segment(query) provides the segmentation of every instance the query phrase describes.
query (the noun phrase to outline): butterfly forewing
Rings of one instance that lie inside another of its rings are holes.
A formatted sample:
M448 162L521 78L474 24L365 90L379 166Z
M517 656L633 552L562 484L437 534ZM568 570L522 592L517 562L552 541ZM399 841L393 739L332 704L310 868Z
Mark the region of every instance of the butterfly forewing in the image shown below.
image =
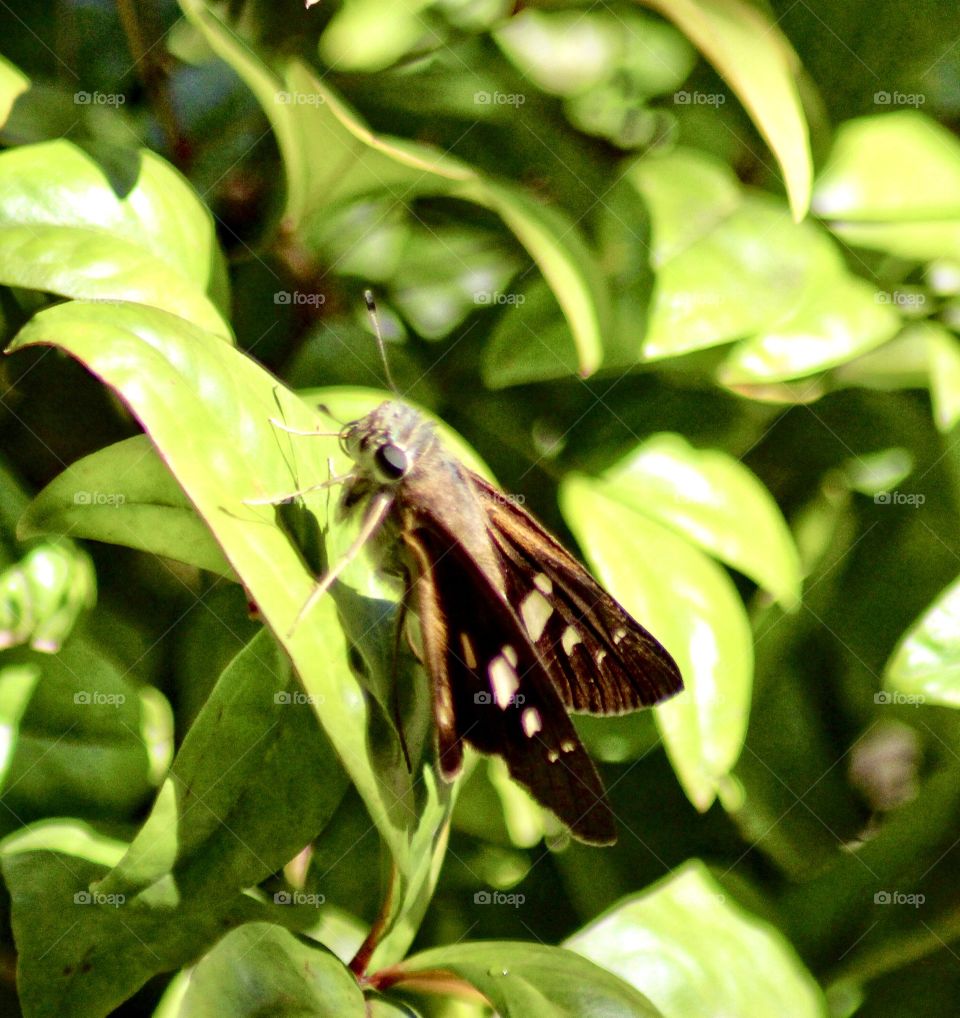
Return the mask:
M413 583L416 596L443 606L442 615L421 626L424 654L434 680L440 767L450 777L459 768L464 740L483 752L501 756L513 778L526 787L541 804L551 810L582 841L605 845L615 841L615 827L598 774L578 737L552 679L510 605L456 543L437 529L423 527L406 533L405 540L416 547L418 560L428 564ZM449 702L453 705L452 732L443 705Z
M531 515L511 502L479 476L471 473L468 477L481 496L488 515L491 534L502 555L508 601L516 607L568 710L601 715L617 714L656 704L682 689L681 675L671 656L649 632L637 623Z

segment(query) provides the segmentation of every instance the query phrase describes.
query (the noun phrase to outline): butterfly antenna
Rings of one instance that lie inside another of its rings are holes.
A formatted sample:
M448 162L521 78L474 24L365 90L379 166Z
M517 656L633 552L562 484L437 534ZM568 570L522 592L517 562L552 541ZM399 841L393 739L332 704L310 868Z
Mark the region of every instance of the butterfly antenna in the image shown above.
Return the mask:
M367 289L363 292L367 309L377 341L384 368L386 380L391 391L396 393L397 389L391 374L385 350L385 346L380 326L375 300L372 290Z

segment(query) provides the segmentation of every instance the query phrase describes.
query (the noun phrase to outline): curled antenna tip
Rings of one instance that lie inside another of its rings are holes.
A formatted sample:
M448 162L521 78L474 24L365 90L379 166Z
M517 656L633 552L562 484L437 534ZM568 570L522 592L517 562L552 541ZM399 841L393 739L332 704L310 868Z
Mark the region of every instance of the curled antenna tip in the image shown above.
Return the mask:
M375 312L376 306L374 296L372 290L368 289L364 289L364 298L367 308L371 312Z

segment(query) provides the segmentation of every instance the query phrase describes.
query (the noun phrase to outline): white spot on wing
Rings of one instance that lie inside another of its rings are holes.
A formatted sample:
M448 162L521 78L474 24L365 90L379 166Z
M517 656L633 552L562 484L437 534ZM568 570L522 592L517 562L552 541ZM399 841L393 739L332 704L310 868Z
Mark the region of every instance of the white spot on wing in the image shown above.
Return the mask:
M601 665L607 654L606 650L602 649L597 652L595 659L597 667Z
M549 595L553 593L553 585L550 577L543 573L538 573L534 578L534 586L544 594Z
M569 626L563 631L561 642L565 654L569 656L576 645L582 642L578 632L573 626Z
M536 643L540 638L552 613L552 608L549 602L539 589L534 589L524 598L520 605L520 613L526 630L532 642Z
M524 731L527 737L532 737L542 730L542 720L540 715L536 708L528 707L523 712L521 718L521 723Z
M505 645L502 649L502 655L513 668L516 668L518 663L518 657L514 648L510 645Z
M519 679L514 668L503 653L493 659L489 666L488 671L495 701L500 708L504 710L509 707L519 686Z
M469 670L474 670L477 665L477 661L472 642L466 633L460 632L460 641L464 656L464 662Z
M613 640L614 644L618 644L625 638L627 634L627 630L623 628L618 628L613 636Z
M566 739L561 742L561 749L563 753L572 752L576 747L576 743L572 740Z

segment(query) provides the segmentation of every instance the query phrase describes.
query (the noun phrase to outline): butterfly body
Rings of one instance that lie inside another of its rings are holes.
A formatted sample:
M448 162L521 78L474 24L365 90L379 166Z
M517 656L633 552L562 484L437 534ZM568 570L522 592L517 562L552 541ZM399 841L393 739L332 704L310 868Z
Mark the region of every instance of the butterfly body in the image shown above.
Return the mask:
M371 549L382 571L401 580L404 606L419 617L423 662L431 681L440 773L451 781L461 769L464 742L504 760L512 776L586 843L612 844L617 832L600 779L567 713L617 714L656 703L683 688L679 673L668 652L626 613L531 515L453 457L442 447L434 425L408 405L393 399L344 429L340 442L355 464L339 506L345 516L366 507L381 521L373 533Z

